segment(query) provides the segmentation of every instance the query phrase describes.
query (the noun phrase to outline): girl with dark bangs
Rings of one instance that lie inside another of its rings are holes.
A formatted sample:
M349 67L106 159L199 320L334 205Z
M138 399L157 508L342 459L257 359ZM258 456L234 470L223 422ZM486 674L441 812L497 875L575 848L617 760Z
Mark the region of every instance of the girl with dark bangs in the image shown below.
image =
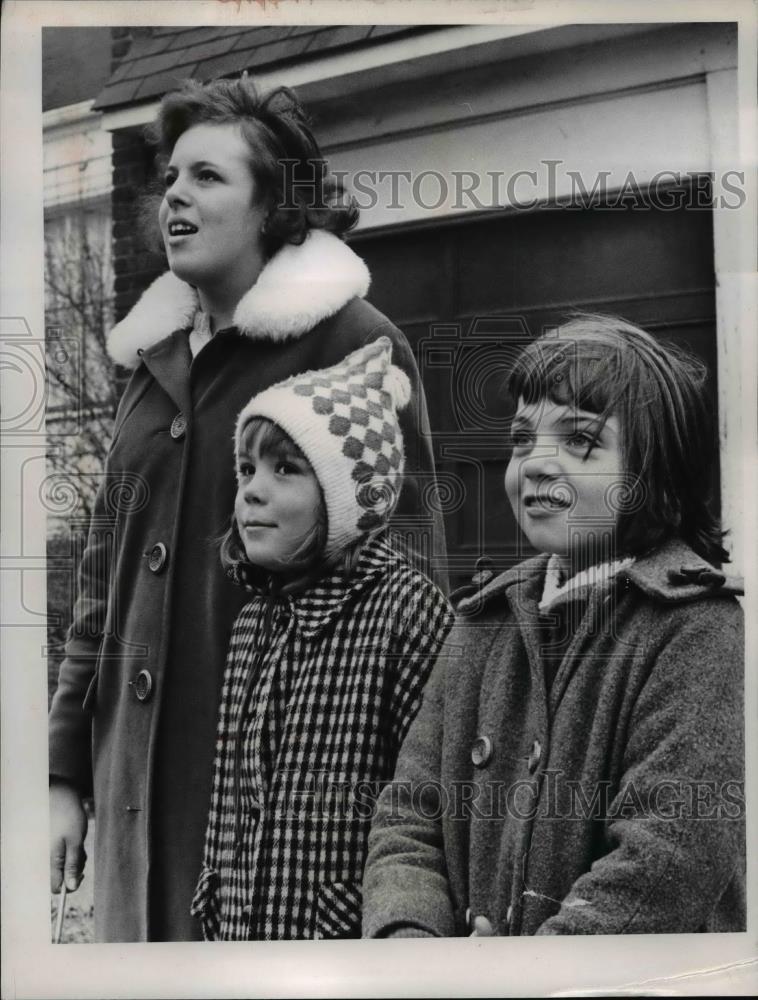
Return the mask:
M529 404L549 401L596 413L599 427L615 412L620 420L620 445L625 476L635 491L619 506L615 545L631 554L654 548L670 537L679 536L702 558L717 565L727 560L718 519L712 514L712 484L708 466L703 467L702 457L714 452L713 421L703 392L708 373L701 361L670 345L662 345L646 332L621 320L597 315L583 315L565 324L556 336L537 340L522 354L509 379L508 394L515 402L522 398Z
M703 395L705 372L697 362L622 320L589 314L573 320L523 350L508 383L516 408L512 423L512 456L505 473L505 490L523 534L541 554L490 580L458 604L458 622L431 676L422 708L402 749L394 781L378 803L364 883L364 933L369 936L600 934L745 930L743 627L740 583L717 568L726 559L720 526L711 512L708 465L714 434Z

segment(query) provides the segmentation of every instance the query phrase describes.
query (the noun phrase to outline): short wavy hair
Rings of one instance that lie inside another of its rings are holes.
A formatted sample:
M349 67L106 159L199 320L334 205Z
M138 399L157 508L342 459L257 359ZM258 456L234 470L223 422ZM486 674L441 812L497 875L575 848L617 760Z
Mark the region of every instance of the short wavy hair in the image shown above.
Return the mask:
M598 432L609 415L615 415L620 423L623 465L631 490L627 503L619 503L617 542L620 552L636 555L652 549L671 537L680 537L699 555L715 565L729 560L722 544L724 533L712 510L712 479L709 458L715 446L714 422L704 390L708 373L706 366L692 355L662 342L640 328L617 317L582 313L526 346L508 377L507 392L514 404L521 398L528 405L548 400L599 414Z
M236 79L219 79L204 83L189 78L163 97L156 120L147 129L148 140L157 147L161 162L169 157L179 136L197 124L237 124L250 149L250 164L260 202L270 206L263 233L263 251L269 258L286 243L301 244L311 229L323 229L341 237L357 224L359 214L355 199L346 193L342 184L330 174L305 112L292 90L281 86L262 96L251 78L244 77Z

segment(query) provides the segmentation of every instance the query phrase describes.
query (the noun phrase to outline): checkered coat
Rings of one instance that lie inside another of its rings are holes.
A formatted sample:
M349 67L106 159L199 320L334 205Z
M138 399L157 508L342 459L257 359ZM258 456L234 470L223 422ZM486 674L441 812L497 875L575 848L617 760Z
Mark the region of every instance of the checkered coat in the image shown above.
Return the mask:
M223 686L204 860L191 911L201 919L205 939L218 940L359 937L361 926L361 882L373 803L381 785L391 778L400 744L421 703L422 691L438 651L452 624L452 615L441 592L394 550L382 535L365 544L352 575L337 572L298 594L286 596L259 593L242 609L233 629Z

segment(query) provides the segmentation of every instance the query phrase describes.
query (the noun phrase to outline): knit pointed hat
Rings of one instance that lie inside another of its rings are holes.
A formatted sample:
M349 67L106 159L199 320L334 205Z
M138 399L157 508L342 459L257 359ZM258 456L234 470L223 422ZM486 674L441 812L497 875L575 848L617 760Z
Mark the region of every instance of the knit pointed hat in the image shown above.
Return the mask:
M321 486L327 513L326 558L333 557L363 534L386 523L392 514L400 492L404 462L403 440L397 414L410 400L411 390L408 376L391 362L392 344L388 337L381 337L329 368L298 374L263 391L249 401L238 417L235 442L238 453L244 427L252 418L265 418L279 425L299 447L310 463Z

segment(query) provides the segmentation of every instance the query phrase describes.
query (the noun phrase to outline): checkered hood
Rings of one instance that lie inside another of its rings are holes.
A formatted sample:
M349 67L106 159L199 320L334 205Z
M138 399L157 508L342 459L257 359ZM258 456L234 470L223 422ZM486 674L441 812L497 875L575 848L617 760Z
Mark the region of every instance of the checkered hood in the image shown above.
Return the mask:
M235 442L238 449L242 432L249 420L257 416L277 423L296 443L312 465L324 495L328 521L326 557L334 556L363 534L386 523L394 510L401 489L404 463L403 440L396 412L410 400L410 383L406 374L391 362L392 344L388 337L380 337L330 368L298 374L265 390L250 401L238 417Z

